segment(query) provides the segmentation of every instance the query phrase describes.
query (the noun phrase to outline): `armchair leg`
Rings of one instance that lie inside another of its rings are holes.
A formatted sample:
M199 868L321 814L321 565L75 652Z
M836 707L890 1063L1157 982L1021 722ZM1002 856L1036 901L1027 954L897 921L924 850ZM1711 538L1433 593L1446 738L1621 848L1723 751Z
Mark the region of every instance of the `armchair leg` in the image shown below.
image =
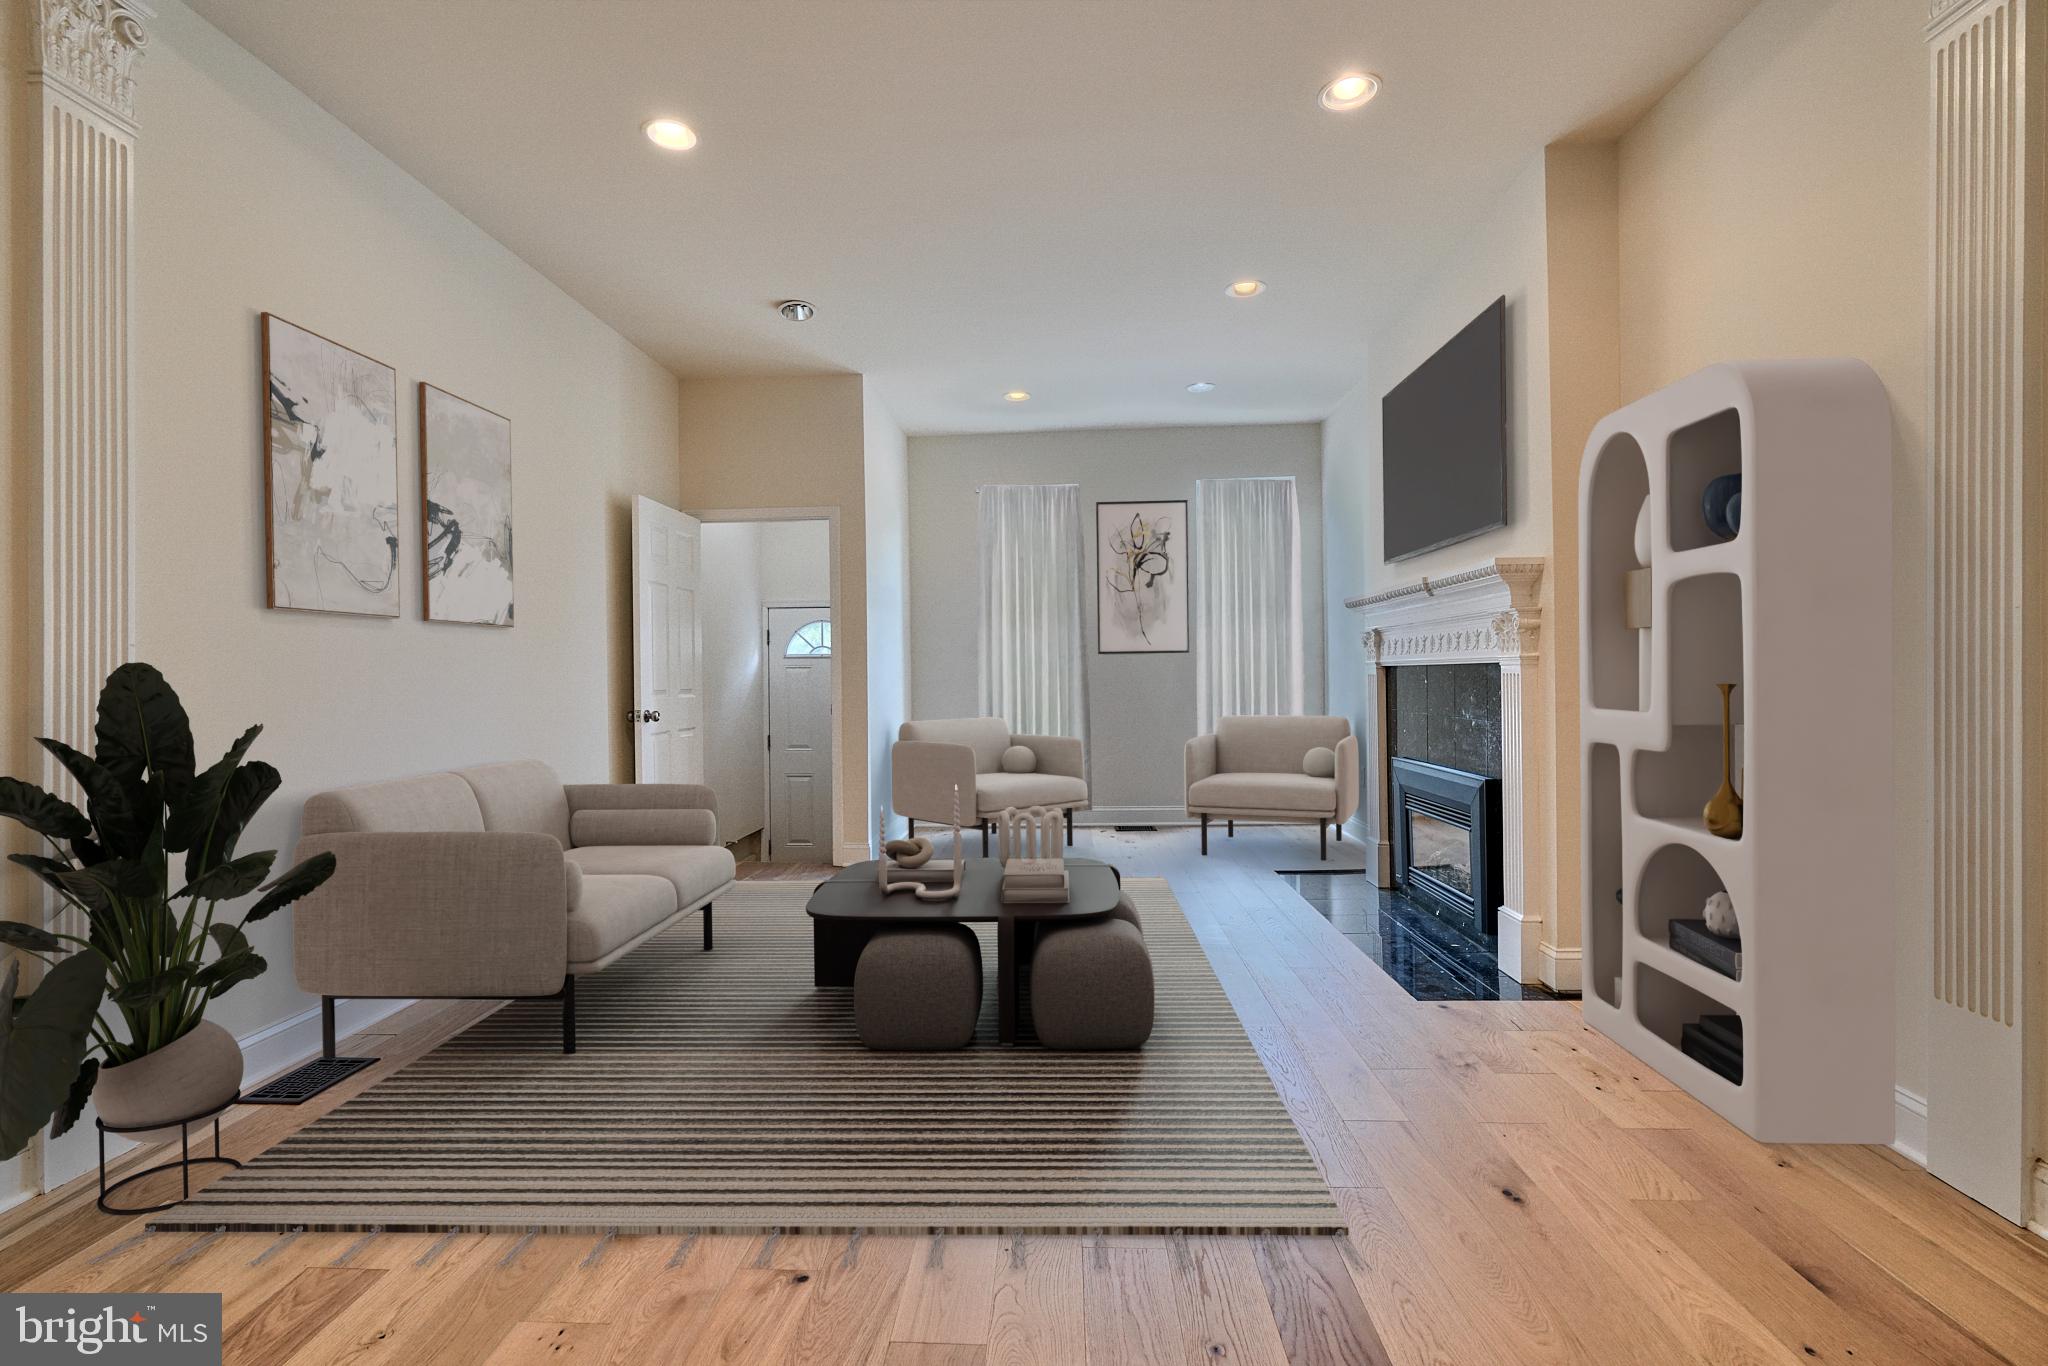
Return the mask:
M1329 829L1328 823L1319 823L1320 851L1320 856L1323 861L1328 861Z
M914 817L906 818L907 824L907 837L914 839L916 835L916 822Z
M566 976L559 995L562 1002L562 1050L565 1055L576 1053L575 1018L575 978L573 974Z
M1234 818L1226 820L1226 838L1234 838Z
M987 821L982 821L981 826L982 856L989 857L991 850L991 823Z
M1334 834L1335 840L1340 844L1343 840L1343 825L1340 821L1334 824Z
M713 903L706 903L702 910L703 930L703 950L709 953L713 948Z
M323 995L321 999L322 1057L331 1059L337 1056L336 997Z
M1065 812L1065 843L1069 848L1073 847L1075 835L1074 810L1068 807Z
M1201 834L1201 854L1205 857L1208 853L1208 837L1210 817L1205 813L1200 816Z

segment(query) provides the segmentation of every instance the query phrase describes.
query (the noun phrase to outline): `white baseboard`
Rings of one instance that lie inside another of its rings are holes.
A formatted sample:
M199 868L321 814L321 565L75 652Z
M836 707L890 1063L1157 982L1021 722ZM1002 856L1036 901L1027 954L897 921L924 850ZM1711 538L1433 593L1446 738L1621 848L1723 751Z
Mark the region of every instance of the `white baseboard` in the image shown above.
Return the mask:
M1121 825L1192 826L1199 823L1188 816L1185 806L1157 807L1094 808L1077 812L1075 818L1076 828L1097 828Z
M273 1023L239 1040L244 1056L244 1089L282 1073L316 1056L321 1050L320 1010L316 1007ZM338 1039L363 1031L415 1002L409 999L341 999L336 1009Z
M1540 935L1541 921L1526 921L1523 916L1512 908L1504 906L1498 908L1496 920L1496 964L1498 971L1524 984L1539 981L1541 970L1525 941L1532 935Z
M2037 1159L2032 1171L2030 1211L2026 1227L2038 1236L2048 1239L2048 1161Z
M1581 991L1582 950L1578 948L1564 948L1548 943L1538 945L1539 975L1544 985L1555 991L1563 993L1577 993Z
M1895 1087L1895 1136L1892 1148L1922 1167L1926 1166L1928 1135L1927 1104L1925 1098L1902 1087Z

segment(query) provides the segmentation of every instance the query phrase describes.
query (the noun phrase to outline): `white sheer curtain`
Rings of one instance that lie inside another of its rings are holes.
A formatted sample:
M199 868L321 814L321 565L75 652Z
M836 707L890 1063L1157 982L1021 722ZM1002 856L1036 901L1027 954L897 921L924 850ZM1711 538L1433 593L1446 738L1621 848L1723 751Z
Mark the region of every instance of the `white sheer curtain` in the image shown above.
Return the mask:
M1299 515L1293 477L1264 477L1197 480L1191 554L1193 562L1198 733L1209 733L1220 715L1301 714L1304 694Z
M989 485L981 487L979 501L980 618L979 629L979 702L983 714L1007 719L1014 733L1085 737L1082 600L1088 544L1083 535L1078 485Z

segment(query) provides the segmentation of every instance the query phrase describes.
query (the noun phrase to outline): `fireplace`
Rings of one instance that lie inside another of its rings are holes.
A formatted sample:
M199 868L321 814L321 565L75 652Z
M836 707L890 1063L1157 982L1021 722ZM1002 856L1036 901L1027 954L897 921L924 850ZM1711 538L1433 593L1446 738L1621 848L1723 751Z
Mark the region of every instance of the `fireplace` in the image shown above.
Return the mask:
M1496 912L1501 903L1502 832L1500 780L1455 768L1398 756L1390 762L1392 832L1395 881L1413 900L1468 934L1490 938L1495 934Z

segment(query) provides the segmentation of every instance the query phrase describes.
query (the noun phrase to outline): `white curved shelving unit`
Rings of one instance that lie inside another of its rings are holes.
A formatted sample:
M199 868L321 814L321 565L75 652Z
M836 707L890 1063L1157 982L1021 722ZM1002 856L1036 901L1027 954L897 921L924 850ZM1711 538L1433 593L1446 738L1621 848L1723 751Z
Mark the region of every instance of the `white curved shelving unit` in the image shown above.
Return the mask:
M1868 366L1853 360L1785 360L1712 366L1612 414L1596 427L1586 449L1580 488L1584 1018L1760 1141L1890 1143L1894 1128L1894 906L1892 863L1891 568L1891 414L1885 390ZM1733 980L1668 948L1667 922L1700 916L1706 894L1728 891L1742 927L1743 977ZM1721 780L1719 682L1736 682L1734 748L1746 824L1736 841L1709 834L1700 813ZM1743 1080L1735 1084L1680 1051L1682 1025L1712 1012L1741 1017ZM1623 620L1623 577L1636 567L1634 527L1644 498L1650 502L1650 627L1637 632ZM1709 480L1742 474L1741 531L1725 544L1708 532L1699 508Z

